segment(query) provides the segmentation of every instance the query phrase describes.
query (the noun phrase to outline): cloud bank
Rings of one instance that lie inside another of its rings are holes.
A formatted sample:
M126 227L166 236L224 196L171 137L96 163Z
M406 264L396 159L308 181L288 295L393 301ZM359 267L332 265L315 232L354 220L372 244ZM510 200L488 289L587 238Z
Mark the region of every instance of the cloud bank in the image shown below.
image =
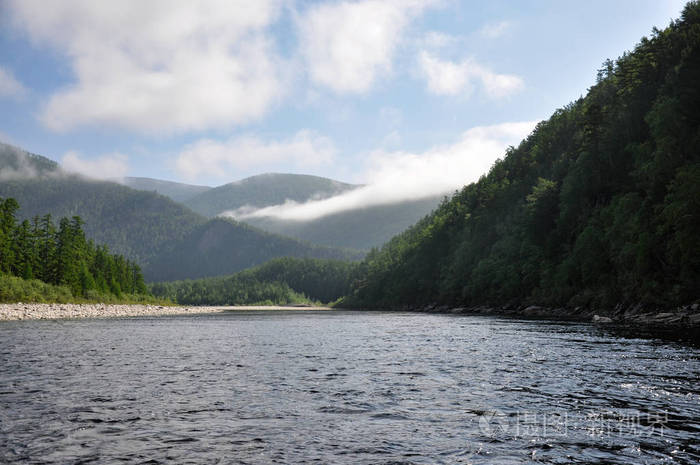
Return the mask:
M202 176L210 176L228 179L234 178L239 170L254 167L264 170L282 162L286 163L291 162L301 168L314 167L331 162L337 151L331 140L307 130L301 130L289 139L278 141L266 141L254 136L244 136L234 137L222 142L210 139L202 139L186 147L176 159L176 168L181 175L189 180Z
M51 130L64 131L82 125L108 124L141 132L172 132L196 130L247 122L261 117L282 92L281 73L265 30L278 16L280 0L203 0L195 2L184 0L114 1L68 0L47 2L43 0L8 0L14 23L37 43L49 45L68 58L76 80L75 84L61 90L51 96L42 113L42 120Z
M368 183L362 187L331 198L303 203L289 202L256 210L246 207L221 214L243 220L252 217L270 217L284 220L307 221L348 210L412 200L449 193L477 179L488 170L497 159L502 156L509 145L515 145L534 129L536 122L532 121L477 127L467 130L455 144L437 147L422 153L376 151L369 156L365 172Z
M427 82L428 90L432 93L438 95L454 95L463 94L467 95L472 92L474 85L478 82L489 97L494 98L502 98L522 90L524 86L523 79L515 75L496 73L473 60L466 60L458 63L440 60L427 51L422 51L419 56L419 65L422 73Z
M77 152L73 151L69 151L63 157L61 161L61 166L64 171L77 173L93 179L114 180L118 180L122 179L127 175L128 169L128 159L125 155L117 153L103 155L96 158L86 159Z
M426 8L437 3L433 0L363 0L365 1L322 4L308 9L297 21L297 25L301 46L301 52L304 57L310 78L314 82L327 87L338 93L363 93L368 91L378 77L390 72L394 55L406 26Z
M39 174L34 165L29 159L26 152L10 145L0 143L0 158L7 160L7 162L0 166L0 182L5 181L36 178Z

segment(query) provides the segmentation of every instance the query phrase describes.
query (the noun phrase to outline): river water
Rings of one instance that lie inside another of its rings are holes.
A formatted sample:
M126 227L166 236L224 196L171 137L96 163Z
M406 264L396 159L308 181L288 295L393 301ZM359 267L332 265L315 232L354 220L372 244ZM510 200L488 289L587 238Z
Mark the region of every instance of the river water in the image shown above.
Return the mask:
M302 312L261 311L182 317L6 322L0 323L0 463L345 463L349 464L522 463L700 463L700 348L691 342L633 336L586 324L405 313L316 311Z

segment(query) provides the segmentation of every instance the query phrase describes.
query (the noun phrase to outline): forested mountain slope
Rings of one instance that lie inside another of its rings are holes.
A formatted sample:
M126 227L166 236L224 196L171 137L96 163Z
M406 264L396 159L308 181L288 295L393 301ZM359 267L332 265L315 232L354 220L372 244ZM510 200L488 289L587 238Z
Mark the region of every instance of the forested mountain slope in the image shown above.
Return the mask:
M688 3L679 21L643 40L632 52L604 64L597 81L585 97L557 111L516 148L508 151L481 180L464 188L432 214L367 257L347 304L417 304L434 302L455 305L498 305L527 302L548 305L583 305L608 307L618 303L641 303L664 306L692 303L700 298L700 62L700 3Z
M51 214L54 218L80 216L84 223L83 229L87 238L107 245L111 250L141 264L147 279L154 280L189 278L227 274L283 256L354 259L362 258L358 252L319 247L290 238L274 235L241 223L219 219L208 220L166 197L153 192L135 190L117 183L92 180L63 172L54 161L8 146L0 146L0 173L8 173L5 178L0 179L0 198L16 198L20 205L17 215L20 220Z
M58 171L59 167L57 163L45 157L27 152L17 147L0 142L0 182L15 179L24 179L29 177L44 176Z
M268 233L243 223L239 223L229 219L214 218L195 229L181 240L172 244L165 252L158 255L144 267L144 275L148 281L159 281L218 276L228 274L254 266L277 257L321 258L325 259L358 260L364 255L360 252L313 245L299 240Z
M272 217L248 217L240 220L273 233L289 236L321 245L362 250L380 246L393 236L410 226L429 213L439 204L441 197L432 197L420 200L349 210L308 221L284 220ZM197 212L209 217L244 207L259 208L281 204L289 200L301 203L313 199L329 198L360 186L354 185L316 176L274 173L267 173L211 189L183 202Z
M77 215L83 219L86 236L98 243L105 243L114 251L142 264L146 264L161 252L164 245L180 240L197 226L202 224L207 220L166 197L151 192L137 191L116 183L97 181L72 175L56 175L0 182L0 197L14 197L20 204L19 217L25 219L50 213L53 217L71 217Z
M382 245L398 233L411 226L435 209L440 203L442 196L437 196L417 200L350 210L307 221L300 221L282 220L268 217L256 218L246 218L245 222L269 231L306 240L318 244L336 247L343 247L361 250L368 250Z

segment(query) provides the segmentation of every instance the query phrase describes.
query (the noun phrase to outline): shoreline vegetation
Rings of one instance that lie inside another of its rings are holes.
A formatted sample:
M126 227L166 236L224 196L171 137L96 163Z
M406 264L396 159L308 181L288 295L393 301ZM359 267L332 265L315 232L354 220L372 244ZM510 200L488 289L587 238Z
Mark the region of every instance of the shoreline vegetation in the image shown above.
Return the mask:
M60 218L57 227L50 214L18 222L17 215L21 205L13 198L0 199L0 302L26 301L39 302L75 302L154 303L158 301L148 292L140 266L135 262L121 255L111 253L106 245L96 245L93 240L88 240L83 229L84 221L78 216Z
M188 306L97 304L67 304L25 303L20 302L9 304L0 304L0 321L35 320L75 319L84 318L112 318L170 316L223 313L235 311L288 311L333 310L329 307L298 305L279 305L265 306L257 305L235 306Z
M18 302L56 304L125 304L174 305L167 299L145 294L122 293L118 296L113 294L91 291L85 294L74 294L69 286L49 284L37 279L26 279L14 276L0 274L0 303L14 304Z

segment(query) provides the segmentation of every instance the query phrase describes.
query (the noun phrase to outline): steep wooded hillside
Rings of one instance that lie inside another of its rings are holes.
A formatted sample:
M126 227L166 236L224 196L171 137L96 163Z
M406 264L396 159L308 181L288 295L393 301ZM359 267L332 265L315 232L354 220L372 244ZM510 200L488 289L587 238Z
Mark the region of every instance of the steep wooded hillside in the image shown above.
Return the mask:
M168 249L152 260L145 266L144 273L148 281L162 281L225 275L257 265L277 257L319 258L345 260L359 260L364 255L360 252L313 245L291 238L271 234L245 224L222 218L215 218L196 228L181 240L172 244Z
M442 204L436 212L367 257L362 266L362 275L345 303L354 305L443 303L453 305L524 304L608 306L640 302L664 307L689 303L700 299L700 64L700 3L688 3L680 20L642 40L634 50L615 61L607 61L598 74L597 82L585 97L555 112L549 120L541 122L531 135L494 165L489 173Z

